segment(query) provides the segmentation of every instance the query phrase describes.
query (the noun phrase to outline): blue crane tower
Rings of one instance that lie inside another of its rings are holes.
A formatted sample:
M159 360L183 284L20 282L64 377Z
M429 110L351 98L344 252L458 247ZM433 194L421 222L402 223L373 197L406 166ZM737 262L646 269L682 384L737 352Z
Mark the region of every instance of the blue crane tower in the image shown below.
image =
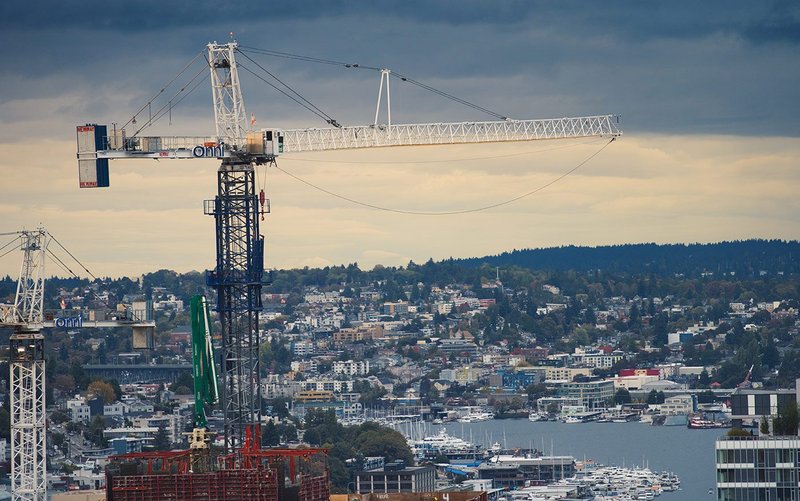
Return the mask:
M217 292L216 310L221 324L222 345L220 367L223 382L220 394L225 419L224 430L226 444L230 447L241 446L247 424L260 423L261 403L259 385L259 313L262 309L261 293L264 282L264 239L259 230L259 202L256 190L255 174L252 163L226 158L217 172L218 193L214 200L205 201L205 212L214 216L216 232L216 267L207 274L207 284Z

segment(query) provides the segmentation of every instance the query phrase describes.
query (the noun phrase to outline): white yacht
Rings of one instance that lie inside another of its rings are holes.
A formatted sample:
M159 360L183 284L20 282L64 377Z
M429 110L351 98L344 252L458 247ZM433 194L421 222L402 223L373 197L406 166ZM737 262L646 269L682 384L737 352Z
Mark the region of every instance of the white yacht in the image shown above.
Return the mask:
M494 417L493 413L489 412L482 411L480 412L472 412L464 416L460 417L457 421L461 423L468 423L486 421L493 419Z
M481 447L466 441L460 438L449 435L445 429L441 428L437 434L425 437L420 440L409 440L408 442L416 458L432 458L442 455L453 458L464 457L474 457L481 454Z

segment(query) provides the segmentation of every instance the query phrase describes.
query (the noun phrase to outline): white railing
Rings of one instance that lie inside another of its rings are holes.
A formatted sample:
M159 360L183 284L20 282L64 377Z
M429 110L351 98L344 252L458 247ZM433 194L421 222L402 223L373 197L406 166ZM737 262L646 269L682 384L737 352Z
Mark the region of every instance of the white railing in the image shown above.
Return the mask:
M165 136L151 137L147 136L145 137L128 138L128 147L133 151L152 152L166 150L191 149L197 146L211 145L215 146L219 144L218 139L210 136ZM120 149L124 149L124 145L120 145Z
M334 128L284 130L284 153L395 146L431 145L538 140L600 136L617 136L622 134L615 115L550 119L473 122L358 126Z

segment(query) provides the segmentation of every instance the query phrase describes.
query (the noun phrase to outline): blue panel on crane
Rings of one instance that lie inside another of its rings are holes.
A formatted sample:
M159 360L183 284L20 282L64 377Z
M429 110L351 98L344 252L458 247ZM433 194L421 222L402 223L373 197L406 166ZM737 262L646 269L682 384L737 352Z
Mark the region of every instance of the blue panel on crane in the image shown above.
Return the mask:
M253 243L253 250L252 261L250 265L250 271L252 274L252 282L261 282L262 280L264 269L264 241L263 237L257 237Z
M98 151L107 149L107 143L106 145L107 137L107 126L103 125L94 125L95 143L96 150Z
M109 166L108 159L96 159L97 179L96 187L109 187ZM99 151L107 149L107 126L103 125L95 125L94 128L96 150Z
M109 163L108 159L96 159L97 169L97 187L109 187Z

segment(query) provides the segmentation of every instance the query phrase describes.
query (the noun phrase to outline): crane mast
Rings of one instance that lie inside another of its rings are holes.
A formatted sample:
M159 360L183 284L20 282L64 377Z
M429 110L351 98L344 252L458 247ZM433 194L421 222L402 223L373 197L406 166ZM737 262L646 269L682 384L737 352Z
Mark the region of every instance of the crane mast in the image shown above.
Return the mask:
M262 310L261 290L264 283L264 240L259 227L259 202L264 203L256 191L255 166L274 161L277 156L287 153L376 147L520 141L621 135L615 116L611 115L535 120L503 120L487 122L408 124L393 125L388 111L389 125L375 124L341 128L332 120L330 128L248 130L235 56L238 46L236 42L224 44L211 43L207 45L216 131L216 137L125 137L125 130L115 130L110 135L105 125L88 124L77 128L79 176L80 188L109 187L108 160L124 158L179 159L215 158L222 161L217 173L217 196L204 202L204 214L215 216L216 260L214 269L206 273L207 285L215 289L217 294L215 309L220 317L222 342L219 363L221 377L220 394L224 418L224 438L227 451L245 444L247 425L260 423L261 401L259 382L259 315ZM381 91L386 79L387 109L389 104L388 70L382 70Z
M48 240L46 230L21 231L23 258L12 315L14 328L10 342L11 463L12 501L44 501L46 494L45 367L44 350L44 338L41 332L43 321L44 269Z
M235 57L236 42L223 45L209 43L208 50L218 144L227 144L231 156L224 158L217 174L217 197L204 203L204 213L214 216L216 233L216 267L207 274L207 285L214 288L217 294L216 310L221 324L221 346L220 369L223 381L220 392L224 419L223 432L226 450L230 451L243 446L247 427L261 422L260 371L258 352L260 344L259 327L259 314L262 309L261 295L264 271L264 241L260 231L258 217L259 205L254 166L255 158L241 151L246 134L244 125L245 114Z
M214 200L207 200L204 205L206 214L214 216L216 233L216 267L207 274L207 284L217 291L216 309L221 325L221 348L220 371L223 379L220 392L224 418L224 436L227 451L243 445L247 426L260 421L261 408L258 348L260 344L259 331L259 314L262 309L261 295L264 272L264 239L260 232L258 216L259 202L256 190L255 170L250 161L231 158L225 158L217 173L218 193Z

